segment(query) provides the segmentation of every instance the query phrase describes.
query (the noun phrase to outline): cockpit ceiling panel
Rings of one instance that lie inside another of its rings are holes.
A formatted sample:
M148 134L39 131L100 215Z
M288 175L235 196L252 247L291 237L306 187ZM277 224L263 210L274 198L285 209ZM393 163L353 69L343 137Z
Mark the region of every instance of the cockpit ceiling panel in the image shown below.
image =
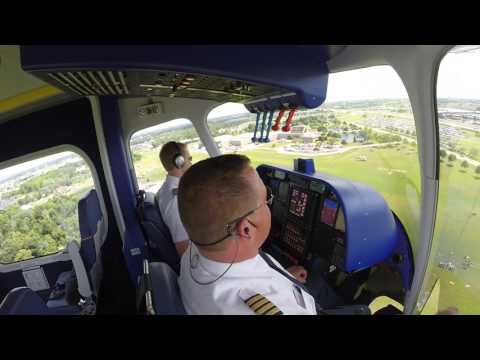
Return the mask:
M160 96L194 98L223 102L243 102L250 111L265 111L280 107L300 107L312 108L320 106L325 101L328 76L327 61L330 55L327 46L292 46L255 46L241 45L229 46L141 45L136 46L118 45L44 46L30 45L21 47L21 60L23 69L49 83L79 96L91 95L104 96Z
M196 98L224 102L236 102L243 103L261 96L272 96L289 93L288 90L255 83L212 76L187 73L164 71L121 71L104 69L104 70L37 72L36 75L49 83L80 96L96 95L101 96L122 96L126 97L155 96L190 98Z

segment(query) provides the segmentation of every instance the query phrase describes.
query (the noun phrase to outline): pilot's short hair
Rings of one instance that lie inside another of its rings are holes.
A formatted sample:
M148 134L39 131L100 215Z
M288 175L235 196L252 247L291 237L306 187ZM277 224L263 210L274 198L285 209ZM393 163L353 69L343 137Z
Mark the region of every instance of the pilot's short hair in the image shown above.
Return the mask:
M181 177L178 192L178 201L180 217L191 239L195 242L202 244L212 243L226 235L225 225L245 213L245 209L250 207L252 203L256 203L255 192L251 185L245 177L245 172L250 166L250 161L248 157L236 154L229 154L203 160L195 164ZM222 242L217 245L213 245L208 249L222 249L224 244Z
M163 145L159 153L159 157L162 164L164 168L168 171L175 169L174 161L174 157L177 153L180 148L181 153L185 158L187 150L187 145L185 144L173 141L170 141Z

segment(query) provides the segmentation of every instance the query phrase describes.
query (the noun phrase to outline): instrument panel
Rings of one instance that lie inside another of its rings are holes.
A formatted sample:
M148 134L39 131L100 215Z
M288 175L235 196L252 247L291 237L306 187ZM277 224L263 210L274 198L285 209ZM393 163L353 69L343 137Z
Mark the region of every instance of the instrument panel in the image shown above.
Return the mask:
M316 260L321 259L320 263L326 265L325 271L332 275L331 281L336 282L335 276L339 274L358 275L358 279L349 281L360 281L370 273L366 270L381 264L385 265L401 278L401 285L397 286L403 294L411 285L414 271L413 254L408 236L398 217L393 213L382 195L368 185L323 173L306 174L285 168L261 165L256 169L265 185L269 187L274 196L271 207L272 221L270 234L263 246L263 250L275 257L286 268L293 265L302 265L308 270ZM345 285L346 290L351 285Z
M321 256L337 266L343 269L346 236L345 229L345 220L342 207L334 191L327 183L320 180L310 181L278 169L266 174L266 186L270 187L275 197L272 206L272 229L266 245L282 264L286 266L303 263L313 256ZM314 239L323 239L318 242Z

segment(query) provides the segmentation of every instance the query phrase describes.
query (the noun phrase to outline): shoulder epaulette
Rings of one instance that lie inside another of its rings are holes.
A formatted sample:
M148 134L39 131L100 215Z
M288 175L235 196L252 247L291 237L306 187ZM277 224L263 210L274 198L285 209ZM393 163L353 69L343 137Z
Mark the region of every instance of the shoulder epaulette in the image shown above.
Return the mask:
M277 306L275 305L269 300L264 296L260 294L256 294L243 301L258 315L283 315L283 312L279 310Z

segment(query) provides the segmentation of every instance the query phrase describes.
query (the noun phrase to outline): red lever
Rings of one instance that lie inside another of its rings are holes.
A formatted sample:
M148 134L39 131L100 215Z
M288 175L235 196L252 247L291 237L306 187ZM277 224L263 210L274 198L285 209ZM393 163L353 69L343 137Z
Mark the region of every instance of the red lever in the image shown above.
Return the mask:
M285 110L281 110L278 115L275 121L275 123L272 127L271 129L274 131L275 131L279 130L280 126L280 122L285 112Z
M285 124L282 128L282 131L287 132L289 132L291 129L291 124L293 120L293 117L297 109L296 108L291 110L290 111L288 117Z

